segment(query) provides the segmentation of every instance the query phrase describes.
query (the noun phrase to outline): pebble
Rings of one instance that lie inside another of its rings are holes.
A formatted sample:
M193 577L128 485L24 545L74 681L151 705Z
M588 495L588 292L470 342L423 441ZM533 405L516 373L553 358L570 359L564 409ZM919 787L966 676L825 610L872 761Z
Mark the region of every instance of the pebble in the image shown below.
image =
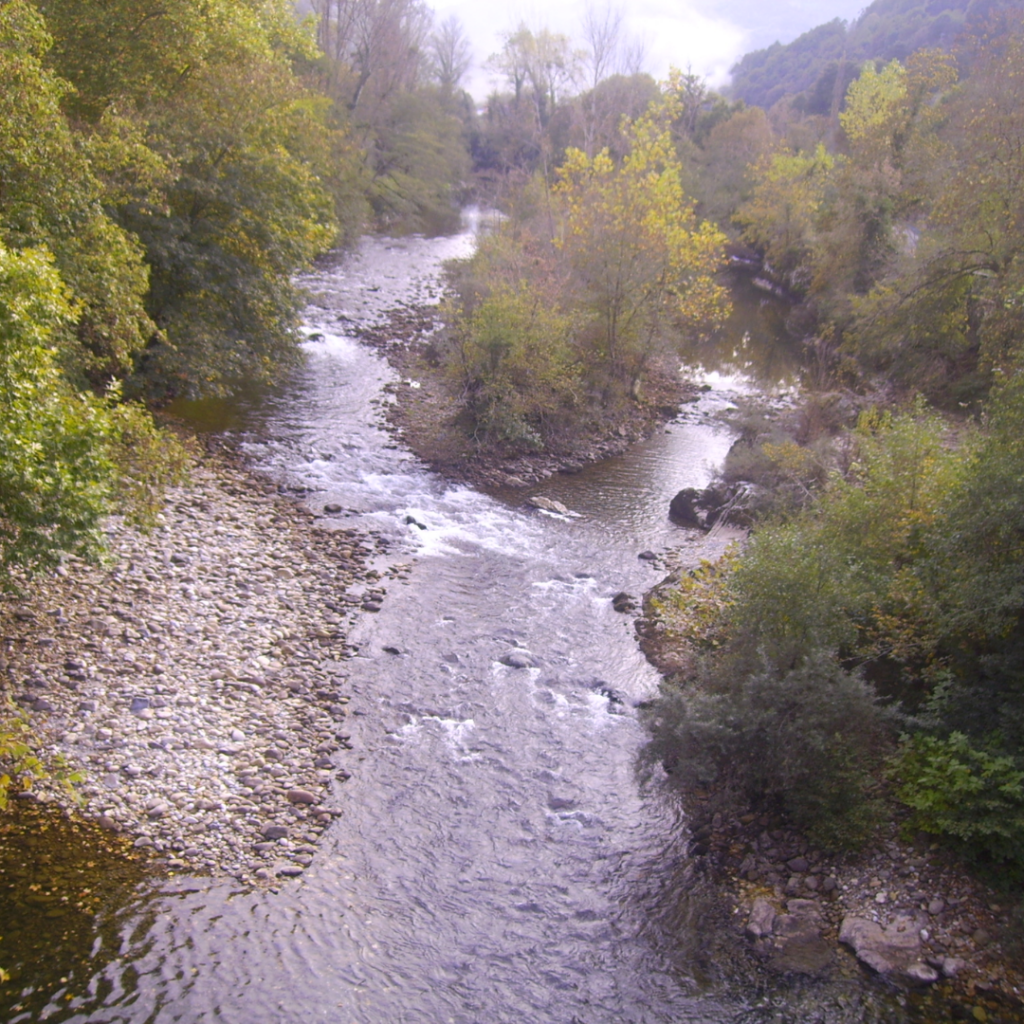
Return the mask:
M328 766L347 775L335 734L349 698L344 692L345 629L359 602L338 603L340 594L361 589L379 611L385 596L380 575L364 568L375 541L352 530L319 530L313 517L282 498L268 497L262 484L215 454L200 457L189 487L169 491L159 527L146 537L114 517L107 525L110 559L101 567L68 558L61 572L32 580L30 601L0 598L0 655L11 678L25 681L26 692L15 691L50 752L62 754L85 778L77 787L87 813L108 829L134 834L137 847L169 852L174 868L269 881L276 876L264 845L268 828L275 841L297 827L315 846L326 823L339 813L329 776L314 765L330 751ZM74 684L47 689L47 699L38 697L39 684L49 678Z

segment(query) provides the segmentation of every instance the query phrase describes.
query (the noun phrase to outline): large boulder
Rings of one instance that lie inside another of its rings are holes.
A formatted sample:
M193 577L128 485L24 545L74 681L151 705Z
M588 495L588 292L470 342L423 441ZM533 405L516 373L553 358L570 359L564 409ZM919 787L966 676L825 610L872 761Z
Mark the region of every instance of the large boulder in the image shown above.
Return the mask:
M704 528L705 522L703 511L698 507L703 493L695 488L684 488L677 493L670 502L669 515L673 520L681 525Z
M885 928L870 919L850 916L843 919L838 940L852 948L859 960L874 971L891 979L913 985L929 984L939 979L939 972L921 959L921 929L926 922L917 914L899 914Z
M679 491L670 502L669 511L670 518L681 525L709 530L720 522L743 528L751 526L763 499L757 487L747 482L740 482L732 485L712 484L702 490L687 488Z

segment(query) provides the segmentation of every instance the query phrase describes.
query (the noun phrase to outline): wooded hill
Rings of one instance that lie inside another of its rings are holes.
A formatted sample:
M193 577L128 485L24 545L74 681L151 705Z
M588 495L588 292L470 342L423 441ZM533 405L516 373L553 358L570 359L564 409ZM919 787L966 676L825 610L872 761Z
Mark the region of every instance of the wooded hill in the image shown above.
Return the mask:
M732 70L731 97L750 105L768 109L785 96L800 96L799 103L809 114L828 114L835 100L840 100L864 61L902 59L923 48L952 49L963 32L980 32L995 12L1008 6L1004 0L875 0L852 25L839 19L817 26L786 45L778 42L769 47L746 54ZM840 85L836 86L837 73L841 75Z

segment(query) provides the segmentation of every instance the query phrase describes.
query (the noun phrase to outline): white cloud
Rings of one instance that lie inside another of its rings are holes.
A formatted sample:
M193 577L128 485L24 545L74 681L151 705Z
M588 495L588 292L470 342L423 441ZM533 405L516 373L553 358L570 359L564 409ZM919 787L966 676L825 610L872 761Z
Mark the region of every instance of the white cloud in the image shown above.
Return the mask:
M659 78L664 78L671 65L684 70L689 67L696 73L706 76L713 87L726 84L729 69L747 49L746 32L736 24L719 17L703 13L694 5L662 0L643 0L630 5L627 17L628 30L645 41L651 71Z
M647 57L647 69L658 78L665 78L670 65L685 69L689 65L696 72L706 76L713 85L725 84L730 66L745 52L746 34L742 29L725 19L702 13L693 6L678 0L640 0L625 7L625 34L643 40ZM454 14L460 18L472 43L475 56L474 66L467 77L467 88L478 99L483 99L496 84L484 67L487 58L501 48L501 33L515 29L521 21L533 28L545 27L580 40L584 0L555 3L542 8L535 4L521 3L504 7L500 14L475 0L458 0L434 5L437 21Z
M713 88L727 84L730 67L747 51L763 47L778 39L786 43L805 31L835 17L854 18L866 0L786 0L770 8L761 0L618 0L608 0L608 7L624 10L626 32L645 41L649 72L663 79L671 65L706 76ZM443 0L433 5L438 22L453 14L460 18L472 43L476 60L465 85L478 100L484 99L496 83L483 67L488 57L501 48L501 33L515 29L521 21L533 28L547 27L577 40L581 37L580 24L587 0L554 0L545 5L535 0L492 6L473 0ZM604 6L602 0L591 0L599 10Z

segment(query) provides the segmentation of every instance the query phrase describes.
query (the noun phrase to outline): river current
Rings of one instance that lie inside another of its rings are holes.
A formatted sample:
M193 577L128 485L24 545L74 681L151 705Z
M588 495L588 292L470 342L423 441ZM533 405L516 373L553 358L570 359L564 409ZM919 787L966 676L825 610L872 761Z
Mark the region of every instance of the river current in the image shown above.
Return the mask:
M356 251L326 260L305 281L311 293L306 364L278 389L234 408L230 427L254 465L279 483L308 489L311 508L342 505L341 524L380 532L391 542L390 560L412 563L409 580L391 582L380 614L362 616L351 637L357 653L345 664L355 769L341 796L344 809L306 875L267 893L199 879L146 899L127 917L120 958L102 970L80 1012L60 1018L96 1022L169 1022L393 1024L676 1024L753 1020L752 991L729 991L711 964L706 905L687 860L685 811L659 771L640 767L646 736L635 705L657 694L658 677L637 648L631 619L612 610L612 596L624 590L638 596L660 578L639 552L683 546L696 559L706 543L667 520L668 501L679 488L704 484L732 440L714 414L740 397L746 385L734 377L709 373L710 390L657 435L620 458L545 483L535 490L568 505L574 516L556 517L437 478L384 429L385 386L396 377L380 356L352 338L352 325L376 321L397 304L436 301L443 261L471 253L476 225L471 220L461 234L446 238L365 239Z

